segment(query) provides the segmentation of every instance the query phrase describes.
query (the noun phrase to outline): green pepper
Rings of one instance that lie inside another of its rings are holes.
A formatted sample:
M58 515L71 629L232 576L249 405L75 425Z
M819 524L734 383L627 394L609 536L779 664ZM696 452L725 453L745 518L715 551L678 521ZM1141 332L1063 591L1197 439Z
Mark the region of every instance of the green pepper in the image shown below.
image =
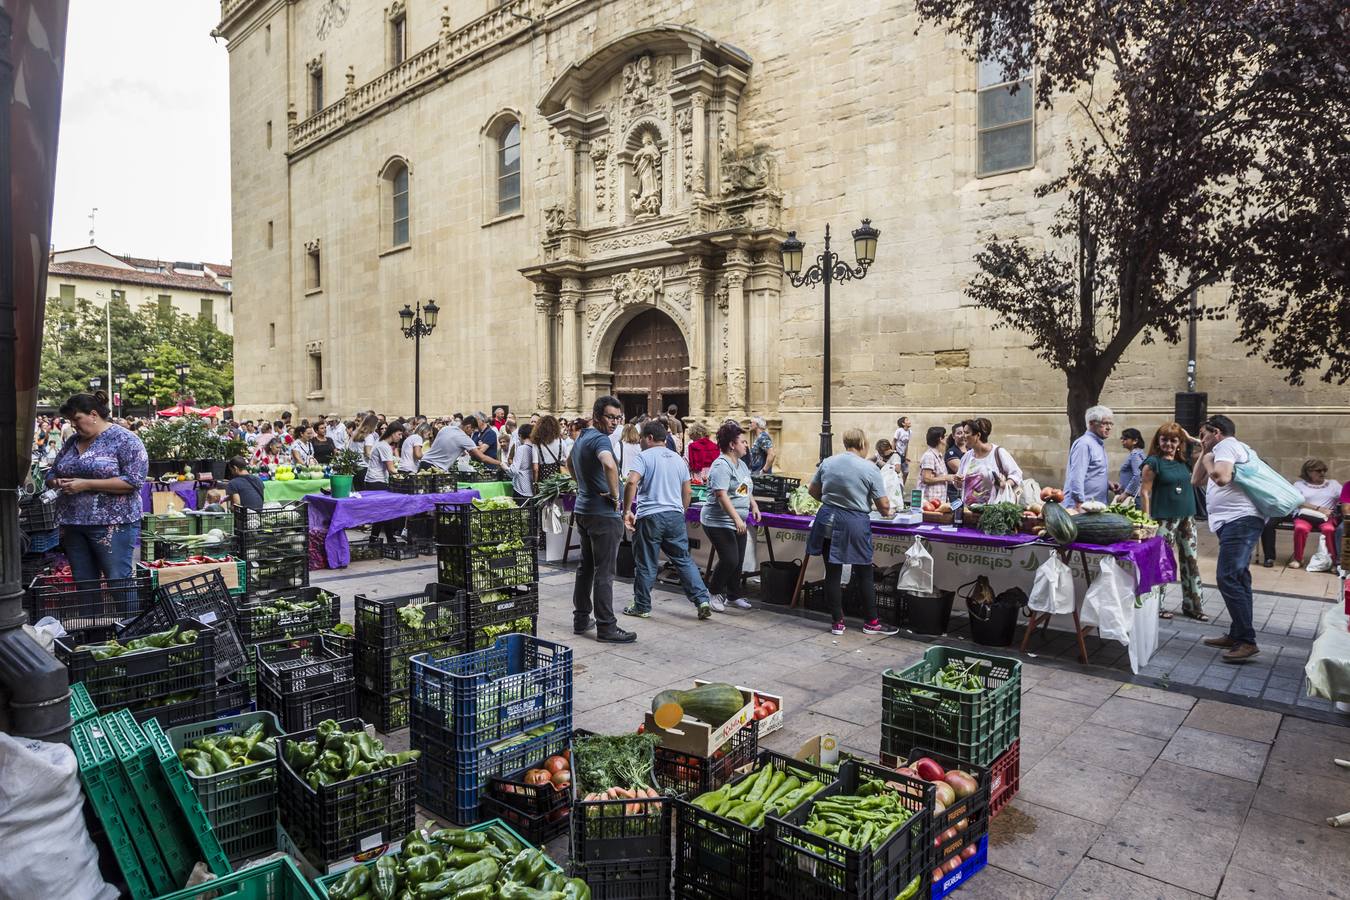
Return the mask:
M526 847L500 824L493 824L483 832L490 842L496 846L510 857L514 856Z
M347 871L342 879L328 889L330 900L355 900L370 887L370 871L365 865L358 865Z
M418 886L418 898L439 898L460 890L482 884L492 884L500 873L500 866L493 859L484 859L459 870L434 882Z
M486 858L492 858L485 852L475 852L457 849L452 851L441 853L446 869L454 868L456 869L465 867Z
M480 832L469 832L459 829L442 829L430 834L431 842L462 848L469 850L482 850L488 843L488 837Z
M367 762L358 759L352 766L348 774L348 778L355 778L367 774L373 771L373 767Z
M218 773L226 771L231 768L232 764L231 758L226 752L219 748L214 748L209 752L210 760L213 770Z
M584 880L577 878L569 878L562 892L564 900L591 900L591 890Z
M200 777L208 777L215 774L215 770L206 757L200 754L196 754L187 758L182 761L186 769L193 775Z
M481 884L458 891L454 894L451 900L494 900L498 897L495 886L491 884Z
M325 749L316 761L316 765L330 774L337 775L343 773L343 757L334 751Z
M560 872L548 870L536 881L534 886L543 890L562 891L565 886L568 878Z
M563 896L560 892L544 891L527 886L514 881L508 880L499 886L498 893L499 900L560 900Z
M433 852L407 858L404 864L408 884L418 884L435 880L441 874L442 868L441 857Z
M323 769L316 766L311 768L306 772L305 777L311 788L318 792L320 787L332 784L333 780L329 774Z
M99 661L104 661L115 658L122 655L125 651L121 646L115 647L108 647L92 650L91 655L94 660Z
M268 738L253 745L248 752L247 759L254 761L265 761L275 759L276 753L274 738Z
M184 646L191 645L197 642L199 632L195 629L187 629L178 634L175 643Z
M315 762L317 753L317 746L315 742L311 741L298 742L294 741L287 741L285 753L286 761L291 768L298 772L306 771Z
M380 900L394 900L399 887L398 863L394 856L386 855L378 859L375 865L375 873L372 886L376 897Z
M361 761L361 757L357 746L353 743L348 743L342 746L341 755L341 771L349 774L357 762Z
M726 815L729 820L749 826L762 811L764 807L763 803L756 801L751 801L744 803Z
M364 732L359 732L353 741L359 752L361 759L368 763L378 762L383 754L383 743Z
M538 849L528 848L519 853L506 867L505 876L508 881L514 881L526 885L532 884L548 867L548 860Z
M714 791L702 794L697 797L692 801L692 805L709 812L715 812L726 796L726 787Z
M327 719L320 722L316 727L316 734L320 737L325 737L331 733L340 731L340 727L338 722L332 719Z

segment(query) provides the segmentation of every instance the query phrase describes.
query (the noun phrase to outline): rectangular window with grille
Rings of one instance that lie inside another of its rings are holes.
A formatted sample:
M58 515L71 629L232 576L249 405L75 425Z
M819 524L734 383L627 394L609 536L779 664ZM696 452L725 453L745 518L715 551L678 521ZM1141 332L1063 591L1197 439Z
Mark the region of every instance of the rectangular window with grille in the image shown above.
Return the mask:
M981 60L978 67L977 114L978 127L977 170L981 177L1030 167L1035 164L1034 143L1034 112L1031 72L1005 74L1001 63L993 60Z

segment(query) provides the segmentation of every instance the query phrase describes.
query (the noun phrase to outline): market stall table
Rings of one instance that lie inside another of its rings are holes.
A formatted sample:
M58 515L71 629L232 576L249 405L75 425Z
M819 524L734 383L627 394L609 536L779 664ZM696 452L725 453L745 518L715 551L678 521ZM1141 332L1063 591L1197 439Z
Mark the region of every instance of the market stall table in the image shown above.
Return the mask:
M482 482L462 482L457 485L460 490L476 490L482 498L505 497L513 497L512 483L508 481L486 481Z
M301 499L311 494L318 494L330 488L330 479L326 478L314 479L306 479L280 480L274 478L263 481L265 501L275 501L284 502Z
M160 490L177 494L183 501L186 509L198 509L198 500L197 495L198 481L191 481L171 482L167 483L146 481L141 484L141 495L143 510L147 512L154 512L153 505L153 494Z
M339 498L318 494L306 495L310 530L324 532L326 562L329 568L344 568L350 563L350 548L345 529L402 517L432 512L439 503L465 504L481 495L476 489L443 493L423 494L402 494L385 491L366 491L358 496Z

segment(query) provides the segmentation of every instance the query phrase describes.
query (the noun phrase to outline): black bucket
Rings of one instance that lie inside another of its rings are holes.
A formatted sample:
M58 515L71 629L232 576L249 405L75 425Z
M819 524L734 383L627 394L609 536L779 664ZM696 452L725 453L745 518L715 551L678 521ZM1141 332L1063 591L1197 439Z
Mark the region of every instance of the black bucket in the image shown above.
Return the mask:
M955 592L942 590L926 593L903 590L898 592L906 607L906 627L915 634L937 635L945 634L948 630Z
M972 609L970 613L970 625L972 638L976 644L993 647L1007 647L1013 643L1020 611L1020 605L1013 603L995 603L980 609L988 612L988 618L983 618Z
M760 567L760 594L759 599L763 602L775 605L788 606L800 572L801 564L797 561L763 561Z

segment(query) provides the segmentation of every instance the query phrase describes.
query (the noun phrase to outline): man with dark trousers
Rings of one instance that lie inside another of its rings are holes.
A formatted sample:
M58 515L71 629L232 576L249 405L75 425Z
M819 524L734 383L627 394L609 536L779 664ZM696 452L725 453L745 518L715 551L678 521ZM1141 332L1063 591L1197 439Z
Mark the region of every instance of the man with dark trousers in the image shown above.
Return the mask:
M597 641L627 643L636 640L636 634L619 628L613 608L613 587L618 547L624 532L620 509L622 501L619 470L614 457L610 433L623 422L622 405L615 397L606 395L595 400L591 426L579 435L570 453L570 469L578 484L574 518L580 537L582 557L574 589L574 634L583 634L593 626L597 629Z

